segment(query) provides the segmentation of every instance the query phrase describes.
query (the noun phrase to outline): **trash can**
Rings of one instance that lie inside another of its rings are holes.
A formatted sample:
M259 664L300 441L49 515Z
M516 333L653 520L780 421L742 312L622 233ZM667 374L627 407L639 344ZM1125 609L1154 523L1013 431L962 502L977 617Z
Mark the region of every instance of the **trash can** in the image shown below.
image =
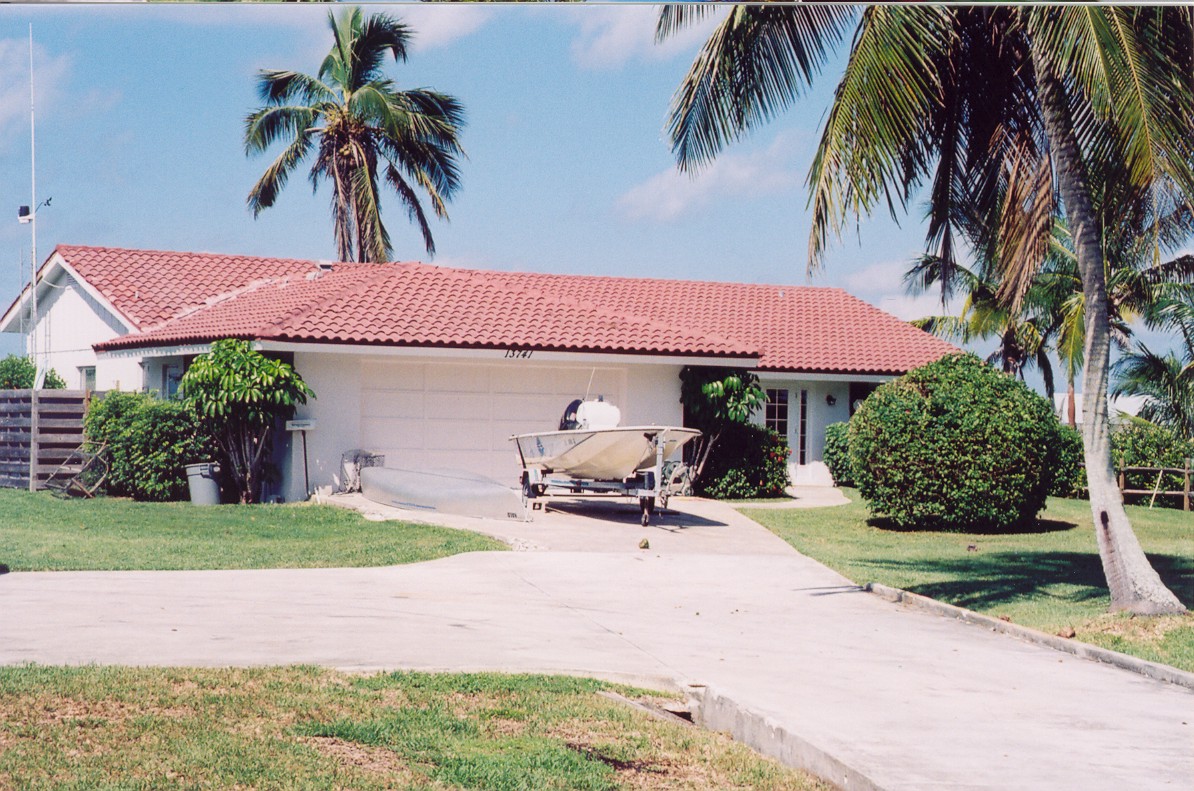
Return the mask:
M219 484L217 478L220 471L219 465L215 463L201 463L186 466L186 470L191 503L195 505L219 505L221 501Z

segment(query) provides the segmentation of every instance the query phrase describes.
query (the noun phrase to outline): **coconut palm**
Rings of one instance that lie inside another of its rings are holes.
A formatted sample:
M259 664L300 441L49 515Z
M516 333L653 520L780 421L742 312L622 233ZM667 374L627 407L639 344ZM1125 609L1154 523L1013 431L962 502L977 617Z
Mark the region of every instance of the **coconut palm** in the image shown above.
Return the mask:
M1174 296L1151 306L1148 318L1157 328L1171 331L1179 341L1179 350L1162 353L1155 352L1142 342L1121 356L1112 368L1117 377L1112 391L1113 395L1139 395L1147 397L1138 415L1142 418L1171 429L1182 437L1194 439L1194 289L1187 288L1184 294Z
M1102 221L1095 199L1108 184L1122 185L1117 211L1146 219L1167 214L1194 192L1194 52L1194 21L1191 9L1090 6L931 7L873 6L861 10L801 5L734 6L710 36L676 93L668 122L673 148L682 170L706 164L726 145L788 107L809 84L835 46L851 33L849 57L827 116L809 176L812 227L809 243L809 269L820 267L831 236L838 236L846 222L884 206L897 217L923 189L928 197L928 249L949 264L956 263L955 236L962 223L977 218L986 246L998 249L1003 297L1013 305L1022 300L1046 255L1055 215L1061 210L1071 230L1084 299L1083 435L1091 508L1113 608L1144 614L1185 610L1148 563L1127 518L1112 469L1107 401L1110 341ZM707 11L701 7L666 7L657 30L664 37ZM1156 250L1171 241L1155 231L1149 235Z
M421 233L427 253L434 253L434 242L419 191L423 191L435 216L447 219L446 204L459 188L458 158L464 155L458 137L463 124L463 109L454 97L424 89L400 91L382 71L387 55L405 62L411 32L407 26L384 13L364 17L359 8L347 8L338 16L328 13L334 44L314 76L292 71L261 70L257 90L264 105L246 117L244 140L247 155L261 154L280 141L286 145L251 190L247 201L255 216L274 203L293 171L313 153L309 180L315 190L325 181L332 185L332 216L337 254L340 260L388 261L392 253L391 239L381 217L381 181L390 186Z
M1042 376L1048 397L1052 398L1054 389L1053 369L1049 355L1053 349L1052 314L1046 309L1050 296L1037 287L1032 288L1015 311L997 298L999 283L993 277L991 268L986 266L975 271L956 263L951 266L938 256L926 255L917 260L905 276L905 283L910 293L924 293L939 284L947 267L951 273L951 294L965 293L959 316L937 315L911 321L914 326L949 340L964 344L995 339L996 347L985 360L1011 376L1024 379L1025 370L1036 366Z

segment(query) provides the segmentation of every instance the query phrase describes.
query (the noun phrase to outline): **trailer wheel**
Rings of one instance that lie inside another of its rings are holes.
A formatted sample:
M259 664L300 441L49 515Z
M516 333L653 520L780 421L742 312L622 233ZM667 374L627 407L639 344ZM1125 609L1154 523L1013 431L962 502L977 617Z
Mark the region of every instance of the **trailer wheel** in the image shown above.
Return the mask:
M654 497L639 497L640 508L642 512L641 517L641 524L644 528L649 525L651 515L654 511L655 501Z

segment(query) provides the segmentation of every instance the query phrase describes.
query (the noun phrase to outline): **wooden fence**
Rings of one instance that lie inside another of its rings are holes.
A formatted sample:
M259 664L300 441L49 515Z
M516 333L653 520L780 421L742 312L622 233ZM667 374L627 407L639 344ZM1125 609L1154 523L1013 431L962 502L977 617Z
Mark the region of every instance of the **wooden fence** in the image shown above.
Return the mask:
M1124 467L1119 470L1118 482L1122 495L1141 495L1150 497L1150 507L1157 497L1181 497L1183 511L1191 511L1191 491L1192 459L1186 458L1184 468L1156 467ZM1155 474L1155 483L1153 488L1143 489L1128 489L1127 473L1148 473L1151 478ZM1183 488L1179 490L1163 490L1159 488L1165 475L1175 475L1183 477Z
M37 390L35 411L32 390L0 390L0 487L29 487L30 459L35 459L35 472L38 488L44 488L44 482L83 441L83 419L87 403L87 394L80 390Z

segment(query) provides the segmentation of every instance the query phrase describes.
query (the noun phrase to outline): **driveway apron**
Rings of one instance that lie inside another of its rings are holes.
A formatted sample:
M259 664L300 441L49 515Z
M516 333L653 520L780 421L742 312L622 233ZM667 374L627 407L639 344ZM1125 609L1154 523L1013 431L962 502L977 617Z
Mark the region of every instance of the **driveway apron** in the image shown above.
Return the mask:
M386 568L252 571L11 573L0 577L0 663L214 666L310 663L353 670L391 669L535 671L591 675L650 686L703 690L787 739L850 770L830 779L851 787L898 789L1188 789L1194 769L1194 692L880 600L803 555L726 505L687 500L649 529L638 526L636 509L564 505L528 524L446 520L499 536L528 551L466 554L422 564Z

